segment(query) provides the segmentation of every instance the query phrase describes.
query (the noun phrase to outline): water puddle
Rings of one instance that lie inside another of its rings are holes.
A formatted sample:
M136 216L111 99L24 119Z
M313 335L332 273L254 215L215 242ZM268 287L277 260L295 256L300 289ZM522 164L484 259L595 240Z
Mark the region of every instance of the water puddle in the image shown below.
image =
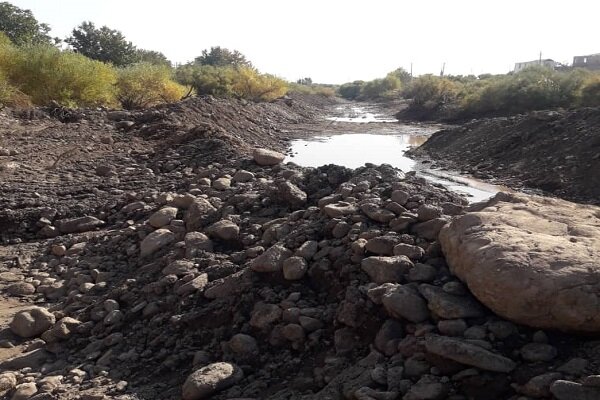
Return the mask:
M338 122L361 123L396 123L399 121L393 118L389 118L383 115L370 110L366 107L354 106L349 107L347 106L339 106L334 110L343 116L336 116L327 118L328 120Z
M379 134L370 129L368 133L335 134L316 136L306 140L296 140L291 142L291 154L286 160L305 167L316 167L328 164L336 164L351 168L361 167L366 163L381 164L386 163L398 168L405 172L412 171L432 182L441 184L453 191L464 194L472 202L484 201L499 191L510 191L506 187L490 184L458 173L433 169L406 156L405 152L411 148L418 146L425 142L430 134L439 129L433 126L409 125L401 124L396 121L392 134L386 129L386 134ZM355 118L362 123L364 112L356 117L339 117L347 120Z

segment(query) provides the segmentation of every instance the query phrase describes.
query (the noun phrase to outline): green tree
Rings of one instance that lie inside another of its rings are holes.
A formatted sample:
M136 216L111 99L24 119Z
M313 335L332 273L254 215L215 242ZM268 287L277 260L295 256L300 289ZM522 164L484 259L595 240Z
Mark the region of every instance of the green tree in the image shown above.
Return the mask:
M135 58L136 62L149 63L155 65L171 66L171 63L163 53L157 51L141 49L137 49L135 52Z
M234 66L235 67L252 67L252 63L246 59L246 58L243 54L236 50L231 51L225 48L218 47L213 47L209 50L203 50L201 56L195 58L194 63L201 65L208 65L218 67Z
M13 5L7 2L0 2L0 32L4 32L7 37L16 45L33 44L51 44L52 40L48 33L51 29L47 24L39 23L30 10L24 10Z
M399 79L403 86L409 84L412 79L412 77L410 73L403 68L401 67L400 67L395 70L389 73L388 76L393 76Z
M121 32L104 26L100 28L96 28L94 24L88 21L83 23L72 31L72 35L65 40L76 52L84 55L92 59L113 64L117 66L125 66L136 62L136 48L131 42L127 41Z

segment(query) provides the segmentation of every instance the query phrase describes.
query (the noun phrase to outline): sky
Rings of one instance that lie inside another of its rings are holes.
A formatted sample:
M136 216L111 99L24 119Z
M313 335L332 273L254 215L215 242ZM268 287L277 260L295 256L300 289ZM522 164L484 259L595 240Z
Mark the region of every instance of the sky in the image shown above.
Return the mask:
M540 56L571 64L573 56L600 53L599 22L600 2L593 0L546 1L528 0L367 0L211 0L9 0L13 5L31 10L39 21L50 24L52 36L65 37L81 22L88 21L119 30L139 48L161 51L173 62L182 63L193 60L204 49L217 46L240 50L261 72L272 73L288 80L310 77L317 83L342 83L350 81L376 79L399 67L413 70L414 75L429 73L439 74L445 62L445 74L506 73L512 69L515 62L535 60Z

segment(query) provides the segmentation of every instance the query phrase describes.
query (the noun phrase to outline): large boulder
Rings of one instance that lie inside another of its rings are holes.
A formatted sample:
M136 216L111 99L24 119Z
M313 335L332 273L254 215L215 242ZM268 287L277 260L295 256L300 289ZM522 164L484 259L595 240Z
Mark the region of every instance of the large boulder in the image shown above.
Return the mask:
M444 254L452 272L465 282L473 294L485 305L503 317L528 326L582 332L600 332L600 207L575 204L562 200L531 196L500 193L487 202L476 207L474 211L457 218L441 230L439 238Z
M20 311L15 315L9 325L12 332L21 337L28 338L38 336L53 326L56 320L54 315L46 309L41 307L33 307L28 309Z
M243 371L234 364L223 362L217 362L203 367L189 375L184 383L182 391L182 400L198 400L208 398L213 394L229 387L240 381L243 377Z
M276 165L282 162L285 158L285 154L280 153L275 151L262 148L256 148L253 152L253 158L255 162L259 165L264 166L271 166Z

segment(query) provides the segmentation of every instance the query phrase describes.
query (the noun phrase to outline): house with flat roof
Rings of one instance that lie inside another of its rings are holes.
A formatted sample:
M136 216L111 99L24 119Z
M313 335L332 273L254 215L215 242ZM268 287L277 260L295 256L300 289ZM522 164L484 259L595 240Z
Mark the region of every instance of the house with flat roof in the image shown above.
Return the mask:
M592 70L600 70L600 53L593 54L584 56L575 56L573 60L573 68L584 68Z
M551 59L539 59L537 60L515 63L514 72L518 72L524 69L537 66L541 66L549 68L554 69L560 64Z

